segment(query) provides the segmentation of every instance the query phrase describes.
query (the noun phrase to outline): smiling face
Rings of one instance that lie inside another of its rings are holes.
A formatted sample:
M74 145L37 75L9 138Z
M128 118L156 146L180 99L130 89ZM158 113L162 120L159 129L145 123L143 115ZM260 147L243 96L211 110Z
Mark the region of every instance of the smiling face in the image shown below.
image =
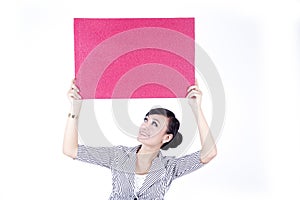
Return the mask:
M172 134L167 134L169 119L166 117L162 115L156 114L152 114L147 116L144 118L144 121L140 127L139 132L137 139L140 142L150 147L156 147L161 148L162 144L171 140L173 136Z

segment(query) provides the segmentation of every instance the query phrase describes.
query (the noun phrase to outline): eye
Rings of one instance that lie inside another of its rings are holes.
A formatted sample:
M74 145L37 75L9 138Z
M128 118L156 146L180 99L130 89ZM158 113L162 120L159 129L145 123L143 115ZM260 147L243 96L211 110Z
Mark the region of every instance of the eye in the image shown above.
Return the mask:
M156 127L158 127L158 125L154 120L151 124L155 126Z
M144 122L147 122L148 120L149 119L145 117L144 120Z

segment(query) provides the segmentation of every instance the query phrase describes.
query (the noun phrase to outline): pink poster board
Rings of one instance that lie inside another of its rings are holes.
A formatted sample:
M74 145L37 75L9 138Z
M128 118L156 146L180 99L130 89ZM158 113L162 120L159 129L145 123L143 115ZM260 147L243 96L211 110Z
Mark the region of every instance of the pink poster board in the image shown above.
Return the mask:
M96 19L74 18L75 72L76 83L80 90L81 96L85 99L114 98L181 98L185 97L187 87L194 84L195 80L194 62L195 52L195 43L194 18L137 18L115 19Z

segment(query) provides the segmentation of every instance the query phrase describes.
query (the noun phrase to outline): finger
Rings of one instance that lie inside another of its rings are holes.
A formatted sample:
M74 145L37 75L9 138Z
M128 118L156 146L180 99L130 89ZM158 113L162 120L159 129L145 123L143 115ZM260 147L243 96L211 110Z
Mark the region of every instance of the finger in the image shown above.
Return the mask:
M68 98L71 100L74 100L75 98L74 94L68 94Z
M73 100L81 100L81 96L75 93L71 93L70 95L69 93L69 98Z
M202 93L201 95L201 92L194 90L193 90L187 94L187 98L194 98L201 97Z
M78 92L79 92L79 88L74 84L72 84L71 89L76 90Z
M67 93L68 96L74 93L74 90L72 88L70 89L69 90Z
M74 78L73 80L72 78L71 88L77 88L75 89L79 90L76 84L76 78Z
M199 90L198 86L197 86L193 85L195 86L190 86L187 92L188 93L192 91L197 91L201 93L202 93L200 89Z
M76 90L71 89L69 93L69 94L73 96L77 99L80 99L81 97Z
M197 87L196 85L193 85L191 86L187 89L187 92L189 92L198 88Z
M76 92L75 91L74 95L78 101L78 99L82 99L82 97Z
M68 91L68 96L71 96L77 99L81 99L81 97L78 93L77 91L72 88Z
M73 95L78 92L72 88L70 88L68 92L68 95L72 95L71 94Z
M191 88L191 90L187 93L197 93L202 94L202 90L201 92L196 86L195 88Z
M186 97L188 98L186 99L191 100L195 100L200 98L201 97L193 94Z

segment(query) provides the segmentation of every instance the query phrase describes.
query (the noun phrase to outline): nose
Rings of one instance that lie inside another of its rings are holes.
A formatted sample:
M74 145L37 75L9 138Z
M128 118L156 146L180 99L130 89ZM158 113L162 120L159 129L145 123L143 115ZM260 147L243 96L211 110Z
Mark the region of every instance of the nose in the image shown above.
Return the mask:
M141 130L147 130L148 128L148 124L149 123L146 122L142 123L141 128Z
M145 121L142 123L140 128L142 129L140 130L147 131L149 128L150 124L150 120L146 120L148 121Z

